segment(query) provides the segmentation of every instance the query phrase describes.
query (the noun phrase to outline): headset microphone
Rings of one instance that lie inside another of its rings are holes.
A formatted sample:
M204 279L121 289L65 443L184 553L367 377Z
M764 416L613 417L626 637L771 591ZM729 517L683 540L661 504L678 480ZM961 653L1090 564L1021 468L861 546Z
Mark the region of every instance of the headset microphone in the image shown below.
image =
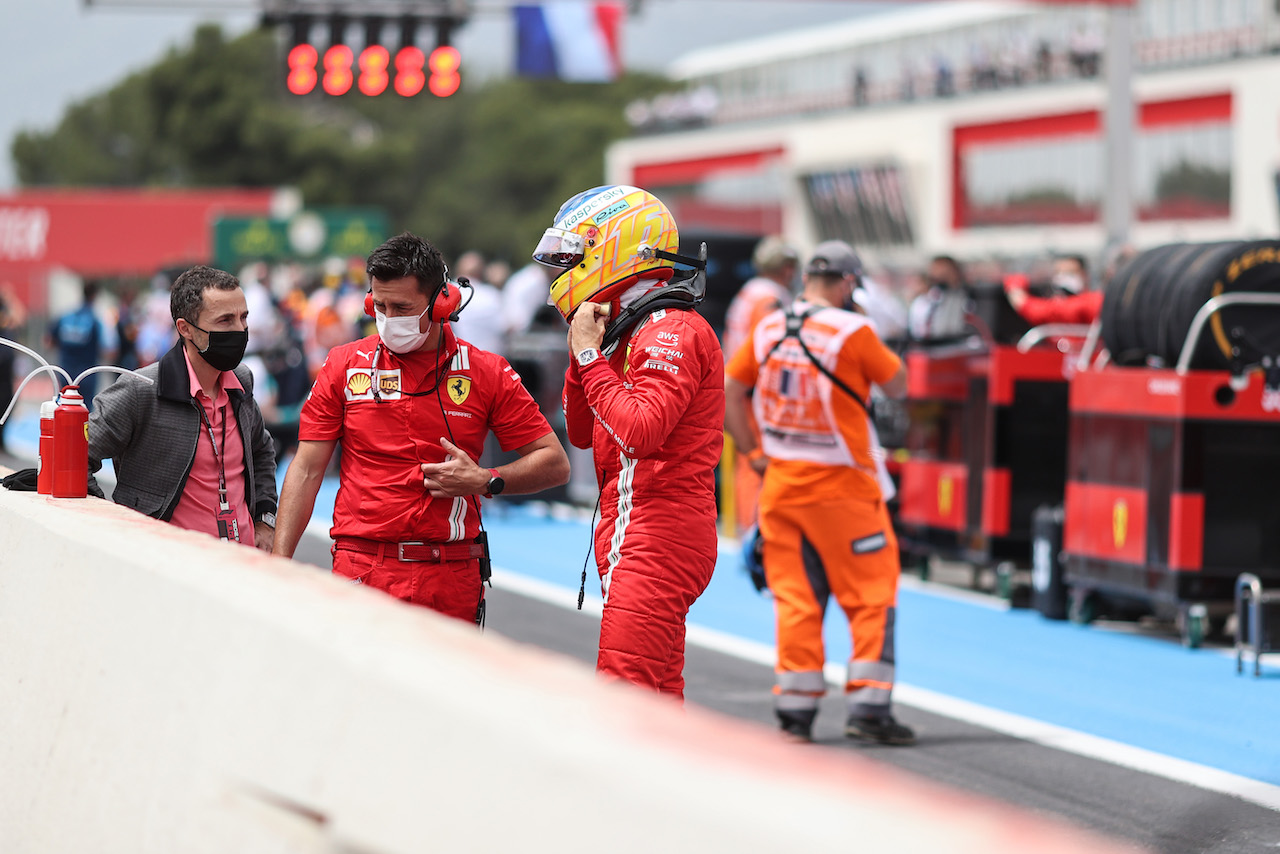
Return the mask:
M466 288L468 292L465 302L463 301L453 309L449 316L450 321L456 322L459 318L460 312L468 306L475 293L475 289L467 276L460 276L455 280L459 288ZM458 295L461 301L461 294L459 290Z

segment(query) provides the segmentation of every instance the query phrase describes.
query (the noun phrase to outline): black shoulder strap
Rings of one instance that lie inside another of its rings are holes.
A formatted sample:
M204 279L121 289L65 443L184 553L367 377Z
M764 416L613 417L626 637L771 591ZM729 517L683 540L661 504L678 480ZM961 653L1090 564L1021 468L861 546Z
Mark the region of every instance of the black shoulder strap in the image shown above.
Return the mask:
M800 334L805 321L819 309L811 306L797 315L790 306L783 311L786 324L783 337L773 345L763 360L762 365L767 362L782 343L790 338L794 338L814 367L838 388L852 398L870 415L870 410L865 399L823 365L820 361L808 348Z
M661 287L641 297L620 312L619 316L607 329L601 347L602 351L607 352L628 332L646 316L661 309L686 310L694 310L704 296L681 283Z

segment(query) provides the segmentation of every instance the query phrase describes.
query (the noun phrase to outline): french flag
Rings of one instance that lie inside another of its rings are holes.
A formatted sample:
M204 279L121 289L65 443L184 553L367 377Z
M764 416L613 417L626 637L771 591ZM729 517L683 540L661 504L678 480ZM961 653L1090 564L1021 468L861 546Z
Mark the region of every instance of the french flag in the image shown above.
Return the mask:
M621 70L619 34L624 8L621 2L584 2L580 0L562 0L541 5L515 5L517 40L516 72L521 76L554 78L574 82L608 82L616 79Z

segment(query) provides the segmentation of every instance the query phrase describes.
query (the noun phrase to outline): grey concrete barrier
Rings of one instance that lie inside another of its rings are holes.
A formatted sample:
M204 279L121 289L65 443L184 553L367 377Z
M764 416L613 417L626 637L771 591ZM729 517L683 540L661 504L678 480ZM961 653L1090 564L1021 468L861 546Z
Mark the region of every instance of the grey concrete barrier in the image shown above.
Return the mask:
M598 680L587 666L506 641L294 563L174 528L98 499L70 500L0 490L0 850L7 854L277 854L416 854L420 852L670 852L836 850L993 854L1119 851L1114 844L1020 811L943 789L853 755L784 744L763 728Z

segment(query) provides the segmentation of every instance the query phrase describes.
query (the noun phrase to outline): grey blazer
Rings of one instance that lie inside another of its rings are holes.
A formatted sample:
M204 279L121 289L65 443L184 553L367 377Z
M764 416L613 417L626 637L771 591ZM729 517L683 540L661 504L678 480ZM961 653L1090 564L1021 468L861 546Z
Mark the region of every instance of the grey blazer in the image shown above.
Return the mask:
M197 443L203 427L196 400L190 393L190 383L181 340L157 362L138 371L154 381L150 384L126 374L96 394L89 420L89 472L100 471L102 459L113 459L117 480L112 500L155 518L169 521L180 500L195 459ZM276 511L277 499L274 446L258 406L252 396L252 374L243 364L234 371L245 390L227 389L245 452L244 498L255 520Z

